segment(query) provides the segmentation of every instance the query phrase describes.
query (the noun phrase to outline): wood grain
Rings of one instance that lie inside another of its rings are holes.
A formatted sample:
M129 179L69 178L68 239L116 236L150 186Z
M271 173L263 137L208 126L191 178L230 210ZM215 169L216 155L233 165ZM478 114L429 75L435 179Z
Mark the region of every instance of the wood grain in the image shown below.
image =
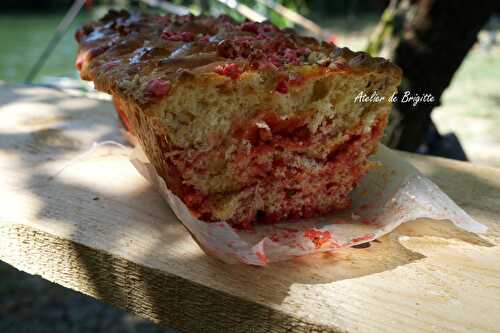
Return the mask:
M120 139L111 104L67 94L48 88L0 85L0 251L0 259L20 269L124 308L159 323L188 332L497 332L500 325L500 170L447 160L402 154L432 179L460 205L478 220L489 227L487 234L479 236L461 231L448 222L421 220L407 223L364 249L346 249L335 253L300 258L262 268L224 264L204 255L156 192L138 174L128 161L126 149L104 144L75 160L95 142Z

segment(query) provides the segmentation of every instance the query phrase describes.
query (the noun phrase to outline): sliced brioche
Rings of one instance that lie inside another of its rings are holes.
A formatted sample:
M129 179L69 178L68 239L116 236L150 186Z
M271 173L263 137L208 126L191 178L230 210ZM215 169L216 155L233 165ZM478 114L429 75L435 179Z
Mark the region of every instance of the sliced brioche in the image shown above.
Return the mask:
M275 221L290 218L308 217L347 207L350 201L348 195L371 166L367 157L374 152L385 127L390 105L388 101L400 82L401 70L386 60L296 35L293 31L280 30L269 23L246 22L239 24L224 16L218 18L189 16L173 17L110 12L102 20L85 25L75 34L80 46L77 65L83 79L94 81L96 87L113 95L121 113L158 172L174 192L201 218L208 221L225 220L245 227L255 220ZM371 95L374 91L385 99L381 102L360 102L355 99L362 92Z

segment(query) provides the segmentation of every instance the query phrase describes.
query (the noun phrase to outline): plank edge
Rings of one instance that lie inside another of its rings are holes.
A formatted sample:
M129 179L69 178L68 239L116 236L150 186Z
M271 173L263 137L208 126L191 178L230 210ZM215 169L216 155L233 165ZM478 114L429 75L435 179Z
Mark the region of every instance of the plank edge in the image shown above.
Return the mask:
M343 333L347 331L335 326L324 326L283 312L278 309L253 302L188 280L170 273L139 265L126 259L55 236L27 225L13 223L0 226L0 259L18 269L79 292L126 310L163 326L172 327L185 332L295 332L301 333L312 332L320 332Z

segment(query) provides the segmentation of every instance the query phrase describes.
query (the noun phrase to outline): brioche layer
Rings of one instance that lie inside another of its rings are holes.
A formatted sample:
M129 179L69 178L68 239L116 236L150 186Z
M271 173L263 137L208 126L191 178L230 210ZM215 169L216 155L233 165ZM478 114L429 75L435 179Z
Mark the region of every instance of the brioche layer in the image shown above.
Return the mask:
M233 191L207 195L199 191L187 191L186 202L192 203L192 208L207 220L226 220L246 227L257 217L260 221L273 222L293 218L305 218L323 214L332 210L346 208L351 204L348 195L372 165L366 158L375 150L382 129L385 124L385 119L378 118L370 131L366 133L360 128L355 129L344 137L325 159L314 159L300 153L282 150L272 142L263 144L256 149L251 149L248 153L238 154L229 162L234 181L240 184L243 188ZM200 175L200 169L193 173L191 168L184 169L186 161L181 158L180 169L185 171L189 180L190 174ZM213 164L212 155L208 154L201 162L208 161Z
M166 134L172 145L182 149L193 148L204 150L221 144L231 132L234 125L239 123L243 127L259 112L270 111L282 118L300 119L301 124L305 125L311 133L315 133L323 123L331 122L331 126L327 129L335 134L340 134L358 121L362 116L388 104L379 104L355 102L355 97L362 91L369 94L375 91L387 98L395 90L396 80L387 80L385 73L373 72L358 74L343 72L325 72L320 69L311 67L293 71L295 75L300 75L304 81L296 85L290 84L286 94L279 93L274 90L277 81L272 73L249 71L242 74L237 81L223 76L201 75L177 86L168 99L164 101L152 113L159 118L166 130Z

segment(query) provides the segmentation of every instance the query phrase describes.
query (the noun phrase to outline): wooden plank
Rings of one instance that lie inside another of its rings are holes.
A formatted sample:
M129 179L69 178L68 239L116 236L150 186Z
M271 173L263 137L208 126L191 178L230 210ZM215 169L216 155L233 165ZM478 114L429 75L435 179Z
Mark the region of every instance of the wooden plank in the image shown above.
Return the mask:
M115 146L100 146L79 159L73 160L97 142L120 139L110 103L72 96L46 88L2 85L0 89L0 237L0 259L28 272L119 306L159 323L188 332L496 332L500 324L500 222L500 170L447 160L401 154L430 177L475 218L489 227L487 234L479 236L463 232L450 223L423 220L407 223L365 249L346 249L335 253L306 257L261 268L238 265L227 265L204 255L159 196L128 162L127 151Z

